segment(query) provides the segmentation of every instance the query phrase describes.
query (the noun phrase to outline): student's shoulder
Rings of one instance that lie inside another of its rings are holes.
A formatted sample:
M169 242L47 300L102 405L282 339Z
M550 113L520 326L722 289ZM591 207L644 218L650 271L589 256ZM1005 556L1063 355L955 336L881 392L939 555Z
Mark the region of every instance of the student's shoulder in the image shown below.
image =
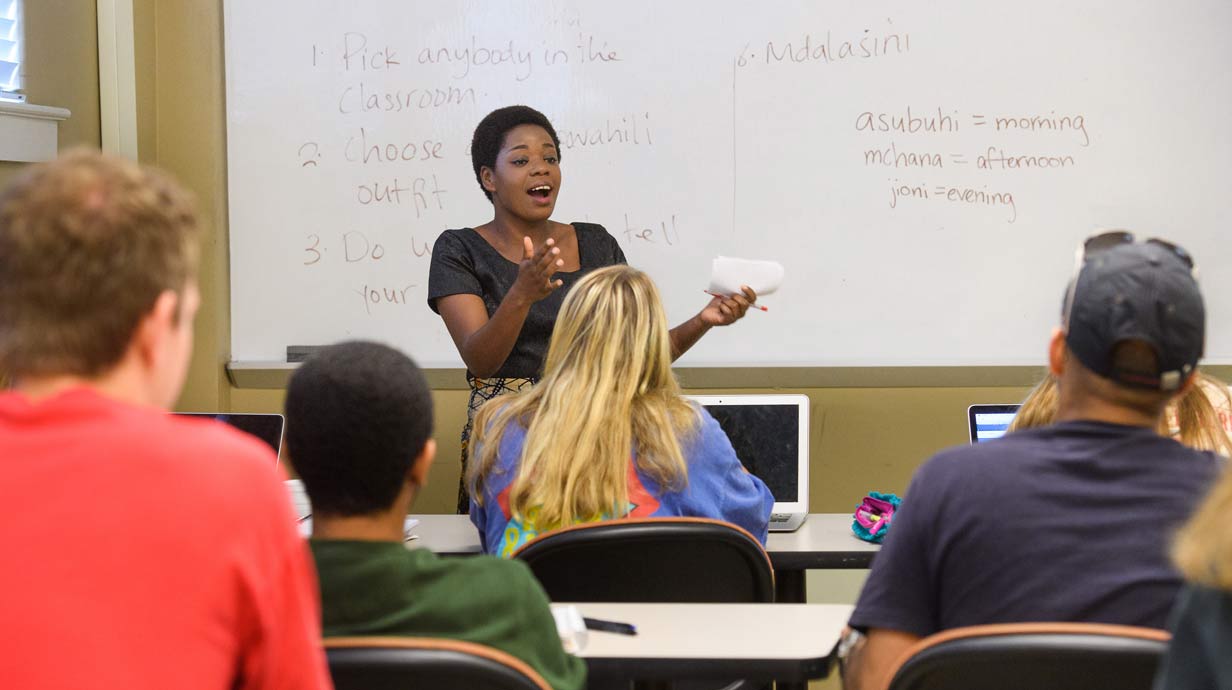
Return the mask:
M498 429L494 424L485 429L485 434L488 438L499 437L498 460L499 464L509 464L520 456L520 452L525 442L527 430L519 420L512 419ZM488 404L493 406L495 411L499 412L501 406L509 404L498 399Z
M695 416L690 429L695 436L697 444L706 445L716 443L731 443L727 435L717 420L703 407L691 401L687 401Z
M546 602L546 597L530 569L524 562L487 555L480 555L466 558L440 558L441 566L450 570L449 576L467 584L467 589L476 595L495 601L501 601L512 604L529 601L535 603Z
M1164 439L1172 443L1162 444L1159 452L1155 454L1162 466L1172 468L1171 472L1175 472L1177 468L1184 468L1182 473L1203 489L1203 494L1207 484L1213 481L1227 469L1228 459L1213 451L1194 449L1171 439Z
M923 462L914 474L914 482L924 484L948 484L974 476L987 477L1008 466L1006 458L1023 454L1020 444L1004 437L993 441L975 444L963 444L941 450Z
M159 452L171 459L171 472L181 474L188 493L207 501L220 499L230 506L268 505L270 493L285 491L281 473L277 467L277 457L266 444L253 437L213 420L170 417L160 420L162 428L152 435L161 445Z
M168 416L163 419L167 428L163 430L164 435L177 446L176 453L204 459L215 458L234 459L239 462L256 463L260 466L276 464L276 458L270 447L254 437L212 419L198 419L189 417ZM229 461L224 459L224 465Z

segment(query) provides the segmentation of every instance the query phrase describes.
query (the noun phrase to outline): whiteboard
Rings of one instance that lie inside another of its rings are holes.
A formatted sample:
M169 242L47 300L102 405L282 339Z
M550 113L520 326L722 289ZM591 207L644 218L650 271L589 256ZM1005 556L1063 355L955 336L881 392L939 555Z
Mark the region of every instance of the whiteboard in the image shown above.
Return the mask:
M972 0L796 2L664 1L226 0L225 21L232 360L283 361L286 347L365 337L395 344L429 367L463 366L440 318L425 306L430 249L441 230L489 221L492 209L473 178L468 147L475 123L495 107L524 102L549 115L562 139L563 184L554 219L602 223L634 264L658 281L672 322L682 322L704 306L711 260L717 255L780 260L787 270L785 286L739 324L712 331L680 361L687 366L884 366L1040 364L1079 240L1100 228L1124 227L1176 240L1197 256L1208 306L1208 361L1232 362L1232 289L1223 208L1232 176L1232 40L1232 4L1222 0L1042 0L1008 3Z

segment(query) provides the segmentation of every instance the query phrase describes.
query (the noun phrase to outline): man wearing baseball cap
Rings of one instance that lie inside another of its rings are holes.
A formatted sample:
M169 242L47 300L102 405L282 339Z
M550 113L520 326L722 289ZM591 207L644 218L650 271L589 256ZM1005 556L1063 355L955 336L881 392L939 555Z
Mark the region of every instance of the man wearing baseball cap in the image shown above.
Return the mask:
M1012 433L993 442L952 448L934 456L917 470L856 605L849 626L866 637L852 639L844 680L848 688L879 688L888 683L894 662L918 639L946 629L979 624L1042 621L1095 622L1162 628L1182 581L1166 556L1170 537L1197 504L1218 470L1217 456L1187 448L1155 432L1169 400L1190 385L1203 350L1205 313L1192 259L1182 248L1159 239L1136 242L1131 234L1119 231L1091 237L1079 250L1076 274L1064 296L1061 326L1054 331L1048 347L1049 369L1059 383L1059 414L1054 425Z

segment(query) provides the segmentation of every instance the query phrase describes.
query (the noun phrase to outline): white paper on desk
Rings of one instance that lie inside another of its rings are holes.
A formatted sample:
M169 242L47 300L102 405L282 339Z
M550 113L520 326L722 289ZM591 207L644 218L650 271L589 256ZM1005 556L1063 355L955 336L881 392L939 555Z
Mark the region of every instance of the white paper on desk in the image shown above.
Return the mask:
M759 297L772 294L781 286L784 276L784 267L776 261L743 259L731 257L718 256L713 261L709 292L724 295L741 294L741 286L746 285L753 289Z
M585 649L588 639L588 631L582 616L576 606L561 604L551 604L551 610L563 648L568 653L576 655Z

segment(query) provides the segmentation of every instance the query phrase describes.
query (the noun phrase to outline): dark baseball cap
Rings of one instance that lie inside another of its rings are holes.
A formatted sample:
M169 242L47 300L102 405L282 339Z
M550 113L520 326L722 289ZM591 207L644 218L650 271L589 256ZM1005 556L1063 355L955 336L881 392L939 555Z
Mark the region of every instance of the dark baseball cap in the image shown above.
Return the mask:
M1193 372L1204 351L1205 311L1191 259L1183 249L1157 239L1133 244L1131 235L1125 232L1126 242L1092 252L1088 246L1081 269L1065 296L1070 312L1063 315L1067 345L1085 367L1099 375L1129 386L1175 391ZM1112 357L1116 344L1130 340L1143 342L1152 348L1157 356L1158 371L1152 372L1118 370Z

